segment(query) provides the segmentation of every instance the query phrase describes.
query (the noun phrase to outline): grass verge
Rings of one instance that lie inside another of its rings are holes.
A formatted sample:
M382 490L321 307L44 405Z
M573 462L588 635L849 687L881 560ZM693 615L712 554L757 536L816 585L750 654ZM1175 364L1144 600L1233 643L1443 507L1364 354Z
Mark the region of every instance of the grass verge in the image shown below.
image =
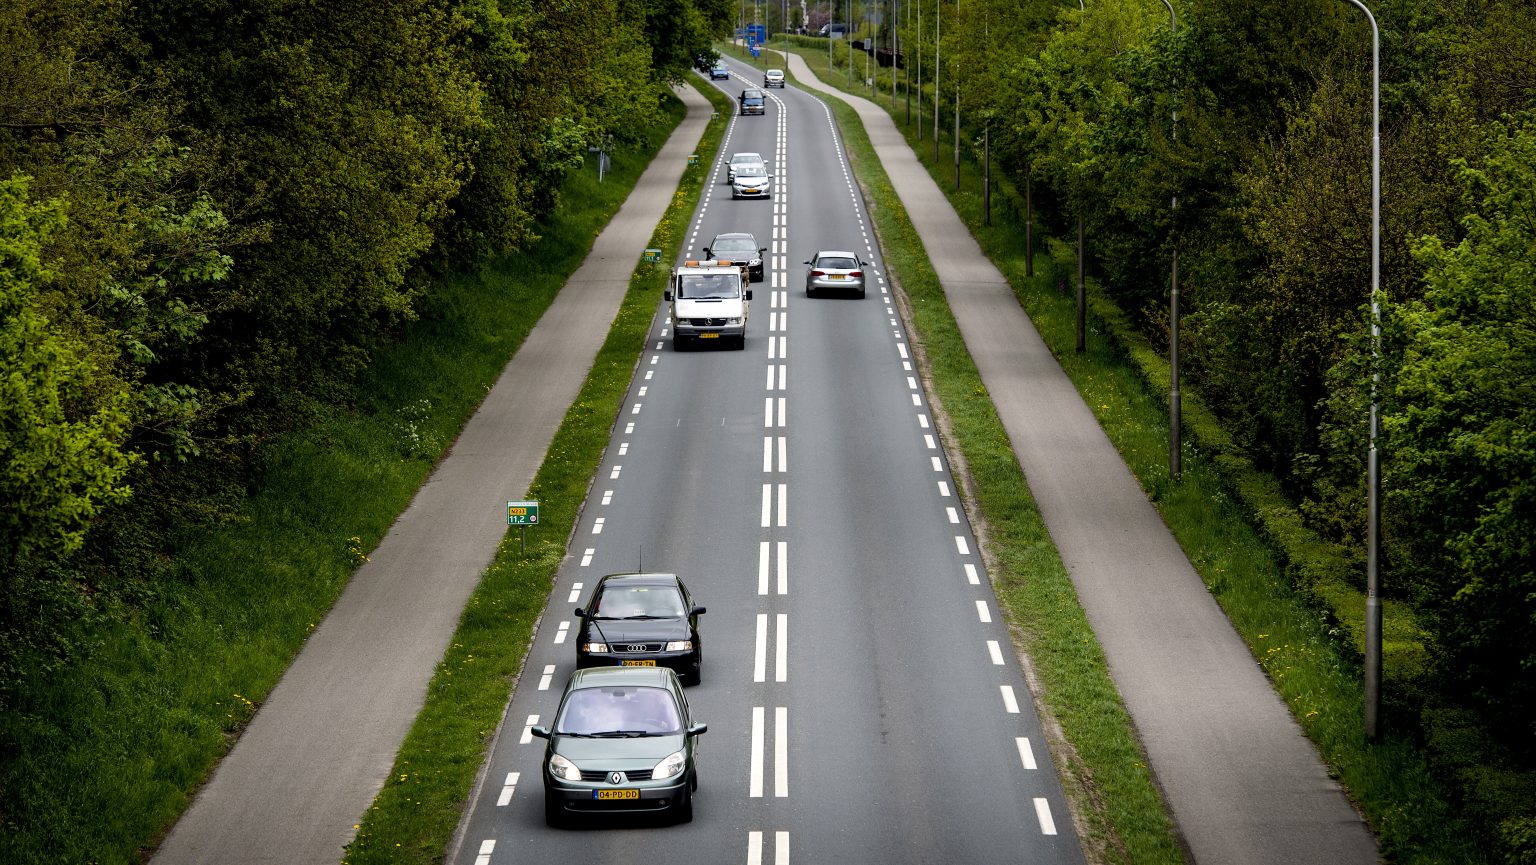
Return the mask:
M569 409L528 495L542 502L541 521L524 554L515 534L509 533L470 601L450 646L429 687L426 703L399 752L393 772L368 813L343 861L349 865L381 863L428 863L441 862L523 665L535 624L544 607L594 472L598 467L638 361L668 272L662 265L640 265L632 276L629 292L575 404ZM687 170L649 245L662 250L662 262L675 260L727 124L719 120L711 123L698 146L699 162ZM699 86L724 119L732 114L729 99L713 87Z
M1485 861L1450 796L1432 776L1424 752L1408 737L1392 734L1373 744L1365 740L1361 724L1362 689L1350 606L1338 616L1288 578L1298 557L1310 554L1284 547L1275 524L1277 501L1255 498L1252 490L1269 488L1246 461L1220 445L1227 438L1187 385L1183 394L1188 435L1182 446L1182 479L1172 482L1167 467L1166 365L1109 300L1091 285L1088 351L1075 353L1075 302L1057 289L1058 277L1071 279L1073 253L1057 242L1052 254L1036 254L1034 278L1026 277L1021 227L1007 217L1023 207L1007 201L1007 184L992 196L1004 204L991 227L984 225L981 175L974 160L962 159L960 191L955 193L950 138L941 132L943 158L935 165L927 138L919 147L901 109L891 107L887 83L883 104L987 253L1014 286L1020 302L1179 541L1195 567L1329 766L1371 823L1390 862L1424 863ZM1014 520L1038 521L1032 504L1013 504L1011 486L1024 483L1009 451L1006 466L976 459L972 452L1007 448L999 425L969 422L969 410L956 411L946 353L966 351L947 322L936 332L926 309L944 304L941 290L932 295L905 270L916 239L890 235L881 228L887 251L897 247L904 253L887 259L912 299L915 325L934 364L938 392L955 420L955 435L976 480L975 495L1001 568L995 575L1000 599L1045 687L1044 699L1085 765L1087 803L1120 795L1107 786L1138 768L1139 748L1121 750L1088 744L1102 726L1121 723L1116 713L1077 712L1076 699L1056 690L1098 675L1096 651L1070 652L1085 630L1072 587L1045 575L1061 567L1046 535L1010 525ZM1115 832L1144 832L1156 820L1149 805L1127 815L1128 805L1106 801L1106 821ZM877 223L894 220L884 199L884 173L867 172L862 152L856 164L874 202ZM1123 836L1104 850L1110 861L1150 862ZM1411 624L1407 633L1387 634L1404 653L1398 669L1417 670ZM791 47L821 76L827 75L827 53ZM858 126L850 108L838 107L839 119L852 148ZM1328 581L1329 591L1338 594L1339 581ZM978 380L975 398L986 400Z
M361 387L357 406L337 409L313 427L274 446L262 485L233 523L184 540L174 554L181 579L163 584L106 627L81 636L85 659L33 687L0 722L0 861L123 863L145 860L254 713L359 564L410 501L440 456L628 193L684 112L681 103L671 97L644 134L647 144L636 152L616 154L604 183L590 167L569 177L563 192L565 206L540 228L543 238L525 254L487 262L480 270L443 279L401 344L381 352ZM480 599L469 615L483 615L502 602Z

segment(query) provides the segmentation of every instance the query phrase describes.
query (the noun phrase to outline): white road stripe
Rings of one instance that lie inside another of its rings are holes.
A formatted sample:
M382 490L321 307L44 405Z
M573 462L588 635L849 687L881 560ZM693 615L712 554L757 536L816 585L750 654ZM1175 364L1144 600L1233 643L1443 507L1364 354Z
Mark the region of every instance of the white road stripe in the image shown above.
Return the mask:
M1048 801L1044 798L1036 798L1033 800L1038 819L1041 827L1042 834L1049 835L1054 835L1058 834L1052 817Z
M994 665L1003 665L1005 662L1001 651L999 642L995 640L988 640L987 643L988 652Z
M787 524L787 484L778 484L778 495L779 497L777 515L777 527L785 527Z
M955 539L957 550L960 555L969 555L969 548L965 536L956 536Z
M778 447L777 451L778 457L778 471L782 473L787 471L787 438L781 435L778 439Z
M762 865L763 832L754 830L748 832L747 865Z
M767 375L766 390L774 390L774 366L770 364L767 368Z
M555 637L553 642L556 644L563 644L568 634L570 626L570 621L560 623Z
M612 468L610 476L610 480L618 479L620 475L622 469L622 465L616 465Z
M761 541L760 546L758 585L758 595L767 595L769 582L769 565L770 547L768 541Z
M969 584L975 585L979 585L979 575L977 569L974 564L966 563L964 567Z
M761 514L761 526L765 528L770 527L770 521L772 505L772 484L763 484Z
M773 424L773 397L765 397L765 428L772 428Z
M788 743L787 724L787 707L780 706L775 708L775 797L788 797L787 764L787 747Z
M605 490L602 497L602 505L607 506L611 503L614 493L612 490Z
M1001 685L1000 689L1006 711L1011 714L1018 714L1020 710L1012 686L1008 685Z
M979 620L983 623L991 623L991 618L990 613L985 600L978 600L975 602Z
M1026 770L1036 770L1037 766L1028 737L1017 737L1016 740L1017 749L1023 766Z
M764 706L753 707L750 746L749 769L749 797L763 797L764 753Z
M916 390L918 386L916 378L912 376L907 376L907 383L910 390Z
M574 604L579 600L580 592L583 586L581 582L577 582L572 585L568 599L568 603Z
M950 497L951 493L950 489L946 481L941 480L937 482L941 497Z
M932 467L934 471L939 472L943 470L941 462L939 457L935 456L931 458Z
M753 681L760 683L765 681L766 676L767 634L767 613L759 613L757 617L757 626L754 659L754 666Z
M773 437L769 436L763 438L763 465L762 472L767 473L772 473Z
M921 399L921 395L915 392L912 396L912 403L914 406L918 406L922 404Z
M782 364L778 366L778 390L787 390L787 365Z
M788 570L787 565L787 541L778 541L777 594L782 595L787 595ZM766 594L766 583L763 590L762 594Z
M489 865L492 851L494 850L495 842L493 839L487 839L482 842L475 860L475 865Z
M548 690L552 682L552 678L555 670L555 665L551 664L545 666L538 685L538 690L543 691Z
M775 834L775 865L789 865L789 835L788 831L777 831Z
M514 794L520 775L518 772L511 772L507 774L503 788L498 796L497 803L497 807L505 807L511 800Z
M540 716L536 714L528 716L522 733L519 740L519 744L528 744L533 737L531 731L532 727L538 724Z
M781 613L777 615L777 625L775 649L775 681L779 683L787 682L787 614Z
M926 434L923 436L926 449L936 449L936 440L932 434Z
M951 524L958 524L960 521L957 509L953 507L946 507L947 516Z
M786 426L786 397L779 397L777 400L777 426L781 428Z
M595 553L595 548L586 548L584 551L581 563L581 567L589 567Z
M924 414L919 413L917 417L921 428L926 429L930 426L928 417Z
M592 531L593 534L601 534L605 523L605 518L599 517L594 520Z

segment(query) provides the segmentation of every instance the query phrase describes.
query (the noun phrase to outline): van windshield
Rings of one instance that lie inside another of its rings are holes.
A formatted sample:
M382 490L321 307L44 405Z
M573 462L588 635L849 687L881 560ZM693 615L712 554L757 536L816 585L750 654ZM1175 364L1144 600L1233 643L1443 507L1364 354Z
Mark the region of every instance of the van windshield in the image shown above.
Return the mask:
M738 274L685 274L681 276L678 291L678 297L687 299L726 298L736 298L740 296L740 278Z

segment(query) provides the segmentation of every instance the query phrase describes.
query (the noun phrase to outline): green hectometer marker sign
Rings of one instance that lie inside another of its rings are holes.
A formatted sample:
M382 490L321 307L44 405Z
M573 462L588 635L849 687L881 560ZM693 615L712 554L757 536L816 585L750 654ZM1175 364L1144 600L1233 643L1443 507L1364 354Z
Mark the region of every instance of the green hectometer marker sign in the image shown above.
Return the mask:
M525 526L539 524L539 501L511 501L507 503L508 509L508 524L514 526Z

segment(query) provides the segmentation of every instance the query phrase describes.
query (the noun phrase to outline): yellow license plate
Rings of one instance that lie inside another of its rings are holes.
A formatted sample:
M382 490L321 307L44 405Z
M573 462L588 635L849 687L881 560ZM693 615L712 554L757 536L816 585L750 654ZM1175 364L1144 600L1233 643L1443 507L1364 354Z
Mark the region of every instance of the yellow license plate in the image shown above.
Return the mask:
M827 277L830 280L841 280L846 278L846 274L828 274Z
M718 338L720 334L713 332L708 332L699 334L699 338L704 339Z
M653 660L623 660L620 666L639 667L652 667L656 666L656 662Z
M610 789L608 790L594 790L594 799L599 800L638 800L641 792L637 789Z

